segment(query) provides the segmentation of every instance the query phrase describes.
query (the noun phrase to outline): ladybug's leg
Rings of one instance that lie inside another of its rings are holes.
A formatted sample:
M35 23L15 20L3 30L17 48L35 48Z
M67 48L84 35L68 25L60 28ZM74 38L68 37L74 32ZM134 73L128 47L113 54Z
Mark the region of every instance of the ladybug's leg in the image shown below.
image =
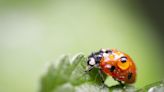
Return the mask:
M120 85L124 86L125 85L121 82L123 81L117 81L121 84Z
M102 88L109 87L104 83L105 81L105 77L104 77L101 69L98 70L100 71L98 71L100 76L102 80Z
M102 70L100 68L99 71L98 71L100 76L102 80L103 85L105 80L105 79L102 73Z
M121 82L123 81L117 80L117 79L113 77L113 79L119 82L121 86L123 86L125 85Z
M86 70L83 72L87 73L93 69L95 67L93 66L88 66Z

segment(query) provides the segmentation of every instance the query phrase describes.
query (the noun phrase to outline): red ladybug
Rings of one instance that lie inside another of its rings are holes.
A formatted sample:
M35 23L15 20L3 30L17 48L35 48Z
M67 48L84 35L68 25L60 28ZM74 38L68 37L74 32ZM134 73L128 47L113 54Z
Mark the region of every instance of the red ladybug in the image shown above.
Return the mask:
M104 73L109 76L111 76L116 80L122 84L130 84L135 82L136 78L136 68L135 64L131 58L130 57L130 56L122 52L115 49L101 49L100 51L93 53L92 54L88 56L88 60L87 62L88 70L87 68L86 72L92 70L94 68L99 68L99 73L100 73L103 80L104 82L104 79L101 73L103 72Z

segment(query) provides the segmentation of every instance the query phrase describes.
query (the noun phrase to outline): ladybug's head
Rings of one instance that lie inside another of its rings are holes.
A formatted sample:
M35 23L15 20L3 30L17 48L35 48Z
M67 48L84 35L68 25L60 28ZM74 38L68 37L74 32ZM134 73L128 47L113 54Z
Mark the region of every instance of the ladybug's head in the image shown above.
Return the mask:
M100 66L99 65L102 58L105 52L106 53L110 53L110 51L108 50L102 49L98 51L90 54L88 57L87 66L88 66L87 69L88 67L87 71L89 71L93 69L94 68L99 68Z

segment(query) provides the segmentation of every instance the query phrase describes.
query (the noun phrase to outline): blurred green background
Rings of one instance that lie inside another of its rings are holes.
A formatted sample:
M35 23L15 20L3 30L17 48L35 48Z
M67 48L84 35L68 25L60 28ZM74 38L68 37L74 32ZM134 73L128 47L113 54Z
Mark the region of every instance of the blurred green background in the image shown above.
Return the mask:
M86 56L92 52L100 49L101 48L116 48L127 53L132 57L135 62L137 66L137 73L138 71L137 80L135 86L139 88L150 83L160 80L164 78L163 55L163 44L162 35L159 28L156 25L151 16L152 15L147 14L145 8L138 2L134 1L130 1L104 0L37 0L1 0L0 3L0 92L34 92L38 91L39 87L39 83L41 75L45 72L47 64L50 62L55 62L60 56L64 54L68 54L73 55L80 52L84 53Z

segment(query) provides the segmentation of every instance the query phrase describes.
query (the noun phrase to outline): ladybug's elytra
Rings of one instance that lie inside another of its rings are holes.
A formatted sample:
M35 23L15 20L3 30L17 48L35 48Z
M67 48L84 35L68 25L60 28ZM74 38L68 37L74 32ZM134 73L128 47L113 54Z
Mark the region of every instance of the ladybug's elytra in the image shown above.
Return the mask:
M122 84L130 84L135 82L136 78L136 68L135 64L131 58L130 57L130 56L122 52L115 49L101 49L100 51L93 53L90 55L88 57L87 65L88 67L86 71L86 72L92 70L94 68L99 68L99 71L102 77L102 72L109 76L111 76L116 80ZM104 82L104 78L102 78L103 80Z

